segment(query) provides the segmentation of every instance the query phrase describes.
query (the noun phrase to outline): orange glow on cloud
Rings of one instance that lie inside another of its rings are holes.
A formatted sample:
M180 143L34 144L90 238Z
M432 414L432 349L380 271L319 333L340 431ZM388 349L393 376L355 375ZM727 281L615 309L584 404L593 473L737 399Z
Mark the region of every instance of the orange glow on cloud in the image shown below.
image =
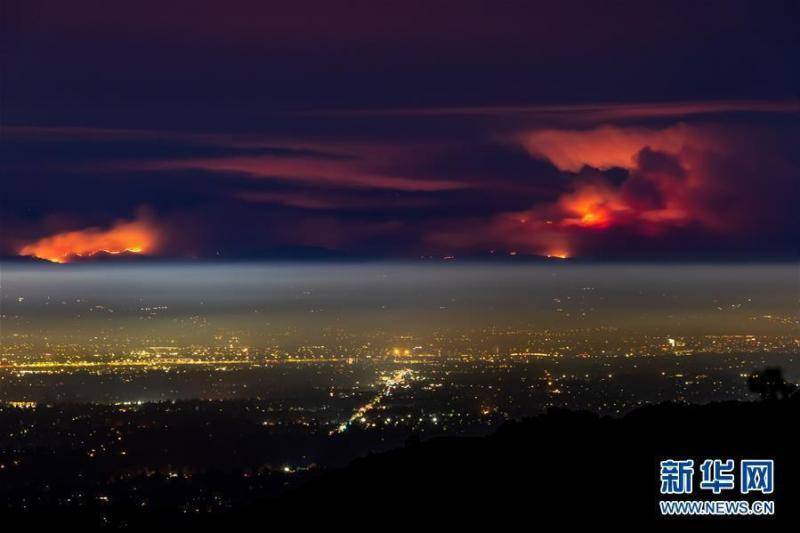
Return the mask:
M710 139L701 139L688 127L680 124L669 128L658 130L649 128L604 126L589 130L539 130L524 134L521 138L522 145L534 156L545 158L561 170L574 172L578 172L586 165L603 170L615 167L630 169L634 167L637 154L645 147L669 153L680 153L687 145L708 144Z
M626 211L627 207L618 200L614 191L605 184L586 184L569 194L563 195L558 202L565 215L561 222L562 226L576 226L588 228L604 229L612 224L614 213Z
M64 232L46 237L26 245L19 249L19 254L23 256L30 256L56 263L65 263L81 258L89 258L98 254L109 254L113 255L125 253L146 254L154 252L157 247L159 239L159 233L150 221L142 219L118 222L108 229L93 227L80 230Z
M461 226L439 228L428 235L428 242L439 247L446 246L453 250L507 247L550 257L572 257L599 247L602 240L599 234L614 231L616 235L629 235L650 238L677 228L693 227L719 234L734 233L741 224L740 210L720 210L720 192L726 190L726 176L712 166L730 157L737 150L737 138L718 128L679 124L659 129L631 126L602 126L586 130L538 130L521 134L515 138L532 156L547 160L564 173L571 182L568 189L552 201L538 204L527 210L497 214L490 220L469 222L467 231ZM612 176L602 172L615 167L628 171L623 175Z
M718 131L680 124L663 129L635 127L602 126L589 130L547 130L535 131L522 136L523 145L534 156L545 158L562 171L579 172L586 167L602 170L618 167L629 171L628 178L621 184L612 183L605 176L590 173L573 183L573 190L561 195L551 207L556 213L557 225L563 228L605 229L615 226L626 226L642 234L657 233L669 227L695 223L710 227L720 225L700 199L713 194L709 176L703 170L704 160L712 154L722 153L730 149Z

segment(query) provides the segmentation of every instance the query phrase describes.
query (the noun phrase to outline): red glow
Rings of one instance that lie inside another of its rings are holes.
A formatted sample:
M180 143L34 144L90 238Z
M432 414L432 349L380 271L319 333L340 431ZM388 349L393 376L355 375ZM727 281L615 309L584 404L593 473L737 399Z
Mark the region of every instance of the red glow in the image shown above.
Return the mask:
M539 130L523 135L521 141L524 147L533 155L547 159L562 171L578 172L586 165L600 169L608 169L614 167L630 169L636 167L635 156L645 147L671 153L678 153L689 143L696 147L700 141L706 145L711 140L698 138L691 129L683 124L660 130L635 127L622 128L613 126L604 126L589 130Z
M86 258L101 254L109 254L114 255L126 253L137 254L149 254L156 250L159 238L158 232L150 222L143 220L137 220L129 222L123 221L117 223L109 229L91 228L60 233L37 240L20 248L19 254L23 256L31 256L56 263L66 263L79 258Z
M612 227L626 226L638 233L654 234L673 226L698 223L708 226L717 225L709 211L696 199L705 197L709 188L709 176L702 170L708 154L726 151L725 138L714 130L704 130L680 124L666 129L606 126L588 130L544 130L534 132L524 137L523 143L532 154L547 159L562 171L577 172L586 167L588 178L574 182L572 191L562 195L554 204L558 212L558 225L564 228L606 229ZM592 173L591 169L608 169L612 167L624 168L630 174L622 183L612 183L604 174Z
M613 211L625 211L625 206L620 205L616 198L615 192L603 184L588 184L578 188L575 192L562 196L558 203L566 215L561 221L562 226L578 226L588 228L604 229L612 225L613 219Z
M613 241L620 235L655 237L678 228L694 227L720 234L731 234L746 226L746 220L740 215L747 212L745 203L735 210L720 201L721 195L730 189L731 167L721 166L742 142L740 137L714 127L678 124L664 129L637 127L603 126L588 130L539 130L521 135L518 139L532 156L546 159L572 180L568 190L551 202L540 203L527 210L497 214L489 222L476 220L467 227L440 227L427 237L431 245L446 245L454 249L508 247L552 257L571 257L600 248L605 241L604 233ZM625 172L612 174L605 171L613 167L622 168Z

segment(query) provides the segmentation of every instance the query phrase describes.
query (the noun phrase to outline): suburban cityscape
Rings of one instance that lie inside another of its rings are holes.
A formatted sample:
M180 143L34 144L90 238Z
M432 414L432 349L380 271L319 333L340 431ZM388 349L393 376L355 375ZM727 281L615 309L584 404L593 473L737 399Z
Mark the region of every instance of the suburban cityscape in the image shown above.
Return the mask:
M590 287L585 277L598 278L598 267L517 265L509 268L526 274L491 292L492 308L536 285L535 279L556 274L566 278L553 295L516 306L548 327L527 324L513 310L487 313L475 323L463 322L459 304L472 314L485 300L464 298L465 292L481 293L510 267L479 264L420 271L419 265L317 266L288 281L288 292L279 295L271 280L264 295L255 288L285 267L264 265L240 274L244 299L218 294L206 284L235 266L214 266L209 275L193 281L192 292L203 295L202 306L184 301L185 288L157 289L157 303L143 303L113 278L115 266L103 267L111 279L95 278L96 267L84 266L49 274L38 266L5 266L0 357L0 415L7 430L0 435L0 482L5 508L21 512L50 507L83 512L117 527L131 509L192 516L238 509L253 499L275 496L362 456L441 436L487 436L508 422L563 408L620 418L640 407L668 402L689 405L758 399L747 384L751 374L778 366L791 381L800 374L800 321L791 312L793 266L743 267L680 267L683 277L664 291L648 291L627 302L623 316L615 314L616 302L646 288L648 266L610 267L645 272L643 279ZM366 282L377 299L340 295L331 309L330 294L319 294L318 268L335 273L355 269L383 281ZM410 277L433 288L427 297L413 297L431 315L418 325L408 321L396 284L404 286ZM719 279L763 277L767 268L773 284L757 293L747 286L719 298ZM191 267L138 266L140 275L160 287ZM54 290L42 287L38 277L63 274L83 278ZM48 469L69 463L71 475L80 472L81 483L59 481ZM276 322L275 309L291 318L289 325ZM648 325L637 325L636 314L649 317Z

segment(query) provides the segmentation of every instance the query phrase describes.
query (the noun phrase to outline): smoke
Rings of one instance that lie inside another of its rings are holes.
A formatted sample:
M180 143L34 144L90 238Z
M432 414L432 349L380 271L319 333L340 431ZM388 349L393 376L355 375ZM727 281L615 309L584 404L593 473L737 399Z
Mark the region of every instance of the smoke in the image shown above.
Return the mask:
M19 255L34 257L57 263L65 263L80 259L102 255L137 254L145 255L155 253L158 249L161 235L151 216L142 211L134 220L119 220L109 228L93 227L53 234L22 246L18 251Z
M615 248L621 242L636 240L638 248L648 242L669 241L673 235L701 234L711 241L735 242L737 238L751 238L768 228L770 219L789 217L787 198L791 198L791 183L796 170L767 132L752 128L745 132L732 128L679 124L662 129L633 126L601 126L586 130L541 130L520 134L515 139L535 158L547 160L562 173L566 188L554 201L538 203L526 210L500 213L487 220L447 224L428 234L428 243L451 250L504 248L543 255L582 255Z

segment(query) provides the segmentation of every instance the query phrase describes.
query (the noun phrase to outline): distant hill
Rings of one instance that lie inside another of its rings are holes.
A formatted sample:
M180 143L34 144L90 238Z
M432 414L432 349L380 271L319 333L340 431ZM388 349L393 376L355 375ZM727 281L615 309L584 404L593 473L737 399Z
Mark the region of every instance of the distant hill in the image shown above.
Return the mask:
M108 262L141 262L154 261L158 260L157 258L139 253L128 251L118 253L114 253L103 251L99 251L88 255L71 255L68 259L68 264L77 263ZM0 256L0 261L9 263L30 264L57 264L56 262L32 256L23 256L13 255L11 256Z
M46 260L31 256L7 255L0 255L0 262L4 263L23 264L52 264L51 262Z

